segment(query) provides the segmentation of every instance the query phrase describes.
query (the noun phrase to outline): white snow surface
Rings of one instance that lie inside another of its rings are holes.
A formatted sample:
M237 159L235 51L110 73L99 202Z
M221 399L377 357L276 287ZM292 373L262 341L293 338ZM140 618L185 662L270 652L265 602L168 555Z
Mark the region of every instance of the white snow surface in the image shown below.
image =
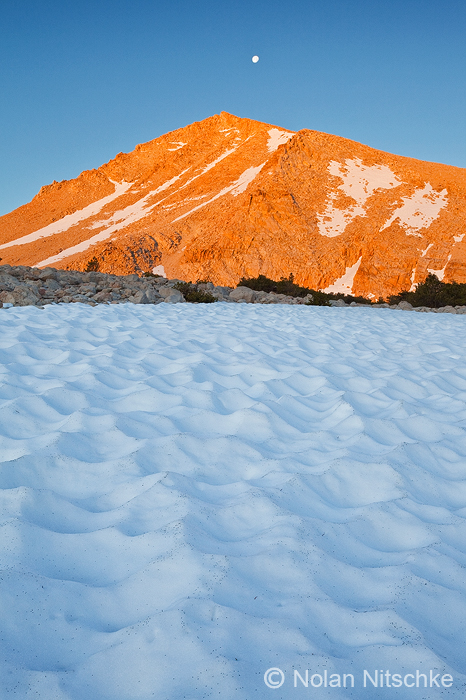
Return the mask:
M345 274L339 278L333 283L327 287L324 291L328 293L340 293L351 294L355 276L358 270L361 263L362 255L353 266L346 267Z
M341 179L343 183L337 188L357 203L342 209L334 205L339 196L337 192L330 193L323 213L317 215L319 234L329 237L334 237L342 234L350 222L357 216L366 216L364 205L369 198L379 189L389 189L399 186L401 182L388 166L382 165L365 166L360 158L346 159L344 165L336 161L330 161L328 169L330 174Z
M0 451L1 457L0 700L137 700L313 698L343 700L463 698L466 687L466 395L465 320L463 316L366 309L241 305L221 303L209 305L58 305L0 310ZM439 689L362 687L363 670L453 675L453 686ZM293 669L301 674L354 674L355 688L293 686ZM263 683L264 672L276 666L285 674L285 685L272 691Z
M448 193L445 188L440 192L435 191L430 183L426 183L423 188L417 188L411 196L407 197L402 197L403 204L396 209L381 229L381 231L388 227L397 220L400 226L406 230L406 235L411 235L422 237L422 235L419 231L431 225L438 217L440 212L448 203Z
M22 245L31 243L42 238L48 237L65 231L84 220L96 215L108 204L124 194L133 184L124 181L121 183L111 181L115 186L115 192L94 202L86 207L71 214L67 215L55 222L13 241L0 245L0 249L11 247L17 245Z
M277 150L279 146L284 144L288 142L295 134L294 132L290 132L281 130L276 128L273 128L268 131L269 137L267 144L268 151L271 153Z

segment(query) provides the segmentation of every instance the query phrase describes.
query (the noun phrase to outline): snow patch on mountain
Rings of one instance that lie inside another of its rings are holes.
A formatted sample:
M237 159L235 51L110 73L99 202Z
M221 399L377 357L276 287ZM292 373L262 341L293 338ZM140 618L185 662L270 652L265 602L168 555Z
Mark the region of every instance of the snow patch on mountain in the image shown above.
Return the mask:
M343 193L355 200L359 206L364 205L368 198L378 189L388 189L399 186L401 182L388 166L380 165L365 166L358 157L352 160L346 159L344 166L336 161L331 161L328 169L331 175L341 178L342 182L339 188Z
M201 175L204 174L213 168L220 162L233 153L238 149L239 145L239 143L232 148L228 149L222 154L217 158L206 166L201 172ZM200 176L195 176L198 177Z
M96 215L108 204L126 193L133 183L124 181L119 183L110 180L115 186L115 192L96 201L82 209L65 216L61 219L16 240L0 245L0 249L18 245L26 245L40 239L66 231L77 224Z
M187 168L183 172L167 181L154 190L150 192L140 199L121 210L114 212L111 216L106 219L93 222L89 227L90 229L103 228L99 233L46 259L36 263L36 267L44 267L53 265L67 257L85 251L94 245L107 239L114 233L140 220L148 215L156 207L163 201L168 197L166 197L150 205L147 204L153 197L169 188L191 168Z
M336 204L341 195L337 192L331 192L328 197L324 213L317 214L318 228L320 234L327 237L334 237L342 234L350 222L357 216L367 216L363 205L378 189L389 189L399 186L401 182L388 166L382 165L365 166L360 159L346 159L344 165L336 161L330 161L328 169L330 174L341 179L342 183L337 188L340 192L354 200L356 204L341 208Z
M173 148L169 148L166 150L170 151L174 151L178 150L188 144L185 142L172 142L172 145L176 146Z
M362 255L356 263L352 266L346 268L345 274L336 280L323 291L329 293L338 293L351 294L355 276L358 270L361 263Z
M421 257L425 257L430 248L435 244L431 243L422 251L420 258Z
M262 163L261 165L249 168L242 173L234 183L224 188L213 197L206 202L201 203L192 209L174 219L172 223L180 220L201 209L226 194L231 193L234 197L245 191L247 187L254 179L266 163Z
M273 128L268 131L269 137L267 144L268 152L273 153L279 146L288 142L295 134L294 132L290 132L281 130L276 128Z
M441 281L443 281L446 268L452 256L453 255L449 254L446 262L443 268L441 269L434 269L428 268L427 271L437 276L437 278Z
M242 173L236 182L234 187L230 191L231 195L236 196L246 190L248 185L250 184L261 170L265 164L264 162L260 165L255 167L251 167Z
M440 212L448 203L448 193L445 188L440 192L435 191L430 183L426 183L423 188L416 188L412 195L406 197L402 197L403 204L394 211L392 215L380 230L382 231L398 220L399 225L406 230L406 235L422 236L419 231L430 226L434 220L438 218Z

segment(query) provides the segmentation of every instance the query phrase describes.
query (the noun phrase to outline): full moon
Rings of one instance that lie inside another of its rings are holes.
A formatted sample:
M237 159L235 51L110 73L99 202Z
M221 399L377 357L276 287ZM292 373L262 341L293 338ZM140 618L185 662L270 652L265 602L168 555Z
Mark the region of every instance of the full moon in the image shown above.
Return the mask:
M259 61L259 57L256 55L252 57L252 61L253 63L257 63Z

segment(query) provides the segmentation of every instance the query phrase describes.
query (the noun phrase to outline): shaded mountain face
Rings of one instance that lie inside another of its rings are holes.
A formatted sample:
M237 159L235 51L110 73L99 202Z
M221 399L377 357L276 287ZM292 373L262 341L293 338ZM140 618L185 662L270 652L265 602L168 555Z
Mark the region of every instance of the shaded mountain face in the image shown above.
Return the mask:
M185 280L209 279L216 284L235 285L241 277L263 274L276 280L293 272L296 283L312 288L375 297L396 293L424 280L429 270L445 281L466 281L466 170L388 154L349 140L309 130L296 132L223 113L137 146L133 152L120 155L97 170L83 172L78 178L45 186L31 202L0 218L0 255L4 264L84 270L91 259L96 258L101 271L122 274L151 270Z

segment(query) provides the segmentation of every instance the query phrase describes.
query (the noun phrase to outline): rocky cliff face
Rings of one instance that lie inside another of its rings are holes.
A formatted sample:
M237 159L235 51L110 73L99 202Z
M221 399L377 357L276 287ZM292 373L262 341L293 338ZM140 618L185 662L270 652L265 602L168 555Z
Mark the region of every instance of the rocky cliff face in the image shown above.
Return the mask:
M168 277L189 280L208 279L218 285L235 285L241 277L263 274L276 279L294 273L296 283L314 288L379 298L411 287L430 271L446 281L466 282L466 170L388 154L349 140L309 130L295 132L222 113L136 147L132 153L120 155L97 170L83 172L78 178L45 186L31 202L0 218L0 255L4 264L84 270L89 260L97 257L100 271L121 274L153 270L165 273Z

